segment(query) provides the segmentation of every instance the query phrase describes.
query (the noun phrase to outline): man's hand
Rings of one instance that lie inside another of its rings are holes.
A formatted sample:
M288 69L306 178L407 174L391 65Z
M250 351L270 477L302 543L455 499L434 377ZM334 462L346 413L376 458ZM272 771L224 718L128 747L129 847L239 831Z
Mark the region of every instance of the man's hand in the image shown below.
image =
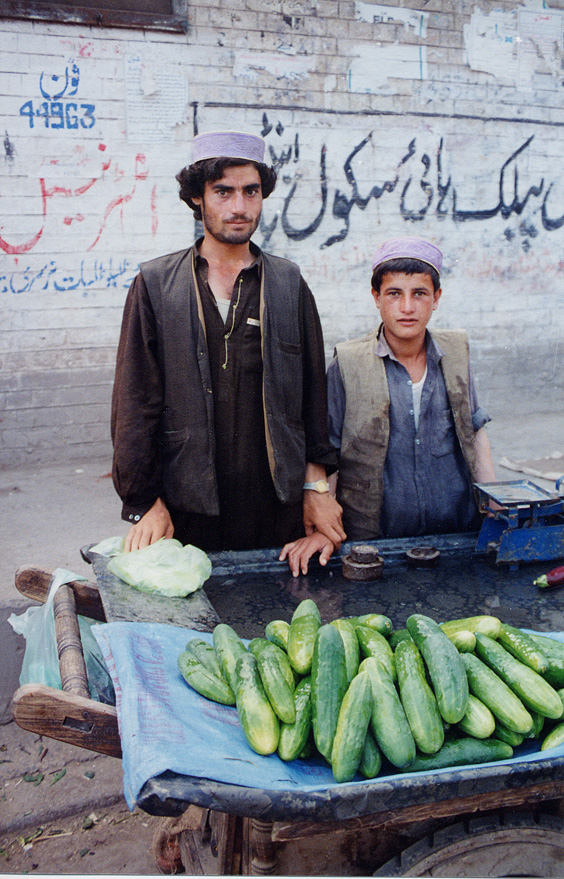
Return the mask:
M340 549L341 542L346 539L346 534L343 528L341 518L343 510L341 506L330 493L321 494L313 490L306 489L304 493L303 506L303 518L306 535L313 535L315 531L320 532L330 540L336 549Z
M283 561L286 557L294 577L297 577L301 573L305 575L308 571L308 564L309 560L315 552L320 552L319 561L321 565L326 565L334 549L334 545L325 535L320 532L315 532L309 536L301 538L285 545L280 553L279 560Z
M136 524L132 526L125 539L124 550L127 552L145 547L163 538L173 538L174 528L168 509L162 500L159 498L141 519Z

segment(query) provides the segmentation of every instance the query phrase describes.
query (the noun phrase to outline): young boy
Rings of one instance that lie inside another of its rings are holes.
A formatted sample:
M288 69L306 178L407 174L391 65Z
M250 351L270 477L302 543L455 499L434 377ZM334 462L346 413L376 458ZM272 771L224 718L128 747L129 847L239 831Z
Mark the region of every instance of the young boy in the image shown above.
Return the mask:
M373 260L372 293L381 318L381 325L366 336L339 344L328 371L329 427L331 440L340 453L336 493L343 510L343 524L349 540L412 536L477 530L481 522L471 483L495 481L490 445L484 426L491 418L477 403L465 332L457 330L429 332L426 328L441 298L440 276L443 255L435 245L421 238L394 238L381 244ZM332 543L316 533L284 547L281 557L288 557L293 574L306 573L308 560L317 550L324 565L333 551Z

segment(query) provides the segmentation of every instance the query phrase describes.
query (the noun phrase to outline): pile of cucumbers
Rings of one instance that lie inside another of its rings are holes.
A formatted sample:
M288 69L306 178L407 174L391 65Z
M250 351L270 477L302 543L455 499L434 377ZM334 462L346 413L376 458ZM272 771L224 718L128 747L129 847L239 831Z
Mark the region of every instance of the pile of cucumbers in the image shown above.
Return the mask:
M232 627L222 622L214 628L212 645L199 637L190 640L178 658L178 668L189 686L210 700L235 706L249 746L260 755L276 754L285 761L322 756L331 766L336 782L349 782L359 773L367 779L376 777L383 767L411 772L508 759L525 738L539 739L541 751L564 742L564 644L541 634L528 634L488 614L440 623L418 612L408 617L405 629L395 630L389 617L375 613L323 623L316 602L306 598L296 608L290 621L272 620L262 636L245 644Z

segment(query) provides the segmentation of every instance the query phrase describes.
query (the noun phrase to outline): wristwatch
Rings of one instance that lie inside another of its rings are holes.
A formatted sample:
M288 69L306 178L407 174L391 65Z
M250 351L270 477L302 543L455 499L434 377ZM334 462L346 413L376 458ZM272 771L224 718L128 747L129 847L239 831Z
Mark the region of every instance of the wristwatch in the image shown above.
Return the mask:
M310 482L304 483L303 488L305 490L313 490L319 493L327 493L329 490L329 484L324 480L319 480L315 482Z

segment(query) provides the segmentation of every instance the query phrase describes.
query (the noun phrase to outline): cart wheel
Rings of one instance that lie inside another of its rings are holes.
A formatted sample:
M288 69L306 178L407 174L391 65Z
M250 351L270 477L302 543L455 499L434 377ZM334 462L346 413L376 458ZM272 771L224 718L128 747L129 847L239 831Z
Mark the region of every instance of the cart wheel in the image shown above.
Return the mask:
M410 846L375 872L374 876L408 876L479 877L562 877L564 873L564 822L550 815L510 814L497 813L452 825L425 838Z

